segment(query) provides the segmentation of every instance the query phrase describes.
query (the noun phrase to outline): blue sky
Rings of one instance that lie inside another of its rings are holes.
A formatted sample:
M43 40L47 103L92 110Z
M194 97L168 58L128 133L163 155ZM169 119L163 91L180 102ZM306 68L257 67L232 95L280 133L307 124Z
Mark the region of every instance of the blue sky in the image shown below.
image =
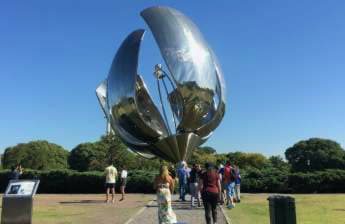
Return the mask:
M328 1L321 0L257 1L242 0L206 1L83 1L68 0L52 1L26 1L6 0L0 2L0 153L7 147L32 140L43 139L59 144L69 150L81 142L96 141L105 132L105 122L94 92L97 85L107 76L113 56L123 39L132 31L138 28L145 28L147 32L141 49L139 73L151 78L154 64L163 62L149 30L139 14L144 8L155 5L162 5L174 7L190 17L197 25L216 53L221 63L227 85L227 109L225 118L210 140L205 144L215 148L220 152L241 151L262 153L266 155L282 155L286 149L298 141L312 137L330 138L345 146L345 12L345 1L340 0ZM149 88L152 83L148 81Z

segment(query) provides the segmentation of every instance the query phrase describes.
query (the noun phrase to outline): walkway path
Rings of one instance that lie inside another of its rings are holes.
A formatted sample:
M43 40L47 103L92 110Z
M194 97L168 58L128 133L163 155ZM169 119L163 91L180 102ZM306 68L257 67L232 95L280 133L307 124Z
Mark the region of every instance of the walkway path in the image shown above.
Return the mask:
M173 209L176 214L178 223L195 224L202 224L206 223L205 220L204 209L203 207L190 209L190 201L184 202L180 202L176 201L177 197L175 194L173 200L172 206L173 204ZM136 215L126 222L125 224L153 224L158 223L157 212L157 204L155 200L150 203L144 208ZM220 208L218 208L218 224L228 224L225 217Z

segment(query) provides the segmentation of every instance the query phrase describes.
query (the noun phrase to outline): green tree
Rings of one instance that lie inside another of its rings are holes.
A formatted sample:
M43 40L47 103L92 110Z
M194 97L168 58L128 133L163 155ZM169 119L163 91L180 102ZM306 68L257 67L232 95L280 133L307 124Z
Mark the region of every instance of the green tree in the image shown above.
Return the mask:
M132 167L135 165L135 161L136 155L128 150L127 151L127 147L116 134L112 134L110 135L102 136L100 140L101 141L96 142L99 146L104 148L106 152L106 162L109 164L114 164L115 166L122 167L126 164L126 167Z
M105 169L103 168L107 165L106 158L107 152L107 148L103 147L99 144L93 143L83 143L78 145L73 149L72 150L68 159L68 161L70 168L76 170L81 171L85 171L98 170L100 171Z
M69 152L62 147L58 145L51 143L47 141L32 141L28 143L22 143L15 146L6 148L3 157L3 167L8 169L19 164L26 168L38 170L57 169L64 169L68 168L67 157L68 159Z
M269 160L273 168L277 168L278 169L288 171L290 170L290 165L285 161L284 160L281 156L277 155L279 156L273 156L269 157Z
M99 141L91 143L86 143L80 144L73 149L70 154L68 161L71 168L72 169L80 171L103 171L105 167L112 163L116 168L121 168L125 166L129 169L134 168L138 168L139 163L136 162L141 161L134 153L130 152L117 135L108 135L106 136L102 136Z
M241 168L248 168L252 167L260 169L268 165L269 165L269 161L264 155L257 153L247 153L236 151L238 152L232 152L227 154L227 159L231 161L231 163L238 165Z
M206 163L207 162L211 163L216 164L217 161L216 150L211 147L206 146L204 147L198 147L193 150L191 157L188 162L191 164L193 163L197 163L202 165Z
M298 172L316 171L320 170L331 169L345 169L345 152L337 142L327 139L315 138L311 138L311 139L300 141L291 147L286 150L285 154L286 158L291 165L293 171Z

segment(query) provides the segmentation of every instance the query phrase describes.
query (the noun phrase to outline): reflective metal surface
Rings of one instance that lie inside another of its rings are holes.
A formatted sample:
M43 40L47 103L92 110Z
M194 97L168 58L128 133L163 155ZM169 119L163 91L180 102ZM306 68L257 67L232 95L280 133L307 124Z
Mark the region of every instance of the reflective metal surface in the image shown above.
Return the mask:
M174 9L166 7L152 7L143 11L141 14L150 28L159 46L162 55L176 83L178 91L183 96L184 105L183 116L178 128L181 132L192 131L200 127L209 121L213 118L207 115L212 109L214 93L215 94L218 82L213 60L207 44L199 30L192 21L181 13Z
M147 97L146 89L144 87L139 78L139 84L136 86L139 50L141 41L144 34L144 30L138 30L133 32L124 40L113 61L108 78L108 103L113 118L115 129L119 126L130 136L120 136L130 143L131 143L131 137L133 137L144 142L152 142L156 141L161 137L167 137L164 126L160 121L160 117L155 117L158 113L152 113L150 117L145 116L147 112L152 112L156 110L155 106L151 108L149 103L145 107L138 108L136 102L136 97ZM136 89L140 90L136 96ZM150 102L149 98L145 101Z
M132 32L122 43L114 58L106 83L102 83L96 90L101 106L110 119L113 128L127 146L132 150L147 158L152 158L154 155L172 162L187 160L194 148L205 142L211 136L213 131L219 124L224 116L225 110L225 84L219 63L215 55L204 39L201 33L193 22L187 17L178 11L168 7L151 7L140 13L150 28L160 49L163 58L168 68L170 74L165 73L161 65L155 65L155 71L163 114L166 115L159 83L161 81L166 92L167 100L170 107L175 125L175 132L170 131L171 127L168 123L169 117L163 118L150 95L142 77L137 74L139 51L141 42L145 31L141 29Z

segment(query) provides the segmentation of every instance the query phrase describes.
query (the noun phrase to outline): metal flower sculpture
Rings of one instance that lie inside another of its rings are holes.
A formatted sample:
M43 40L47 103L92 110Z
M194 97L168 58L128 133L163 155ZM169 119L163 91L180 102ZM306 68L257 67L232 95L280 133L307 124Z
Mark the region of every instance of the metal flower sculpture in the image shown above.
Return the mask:
M159 47L169 72L165 72L160 65L156 65L154 73L156 78L160 102L160 110L154 103L142 78L137 71L140 45L145 31L141 29L133 31L122 43L115 56L107 79L98 86L96 93L102 108L113 129L130 149L147 158L159 157L170 162L177 162L187 160L191 154L194 148L202 144L211 136L212 132L220 123L225 113L225 84L220 67L215 55L194 23L187 17L175 9L164 7L151 7L140 13L150 28ZM171 116L169 121L164 105L170 105ZM163 93L167 96L166 103L163 102ZM168 125L173 120L174 125Z

